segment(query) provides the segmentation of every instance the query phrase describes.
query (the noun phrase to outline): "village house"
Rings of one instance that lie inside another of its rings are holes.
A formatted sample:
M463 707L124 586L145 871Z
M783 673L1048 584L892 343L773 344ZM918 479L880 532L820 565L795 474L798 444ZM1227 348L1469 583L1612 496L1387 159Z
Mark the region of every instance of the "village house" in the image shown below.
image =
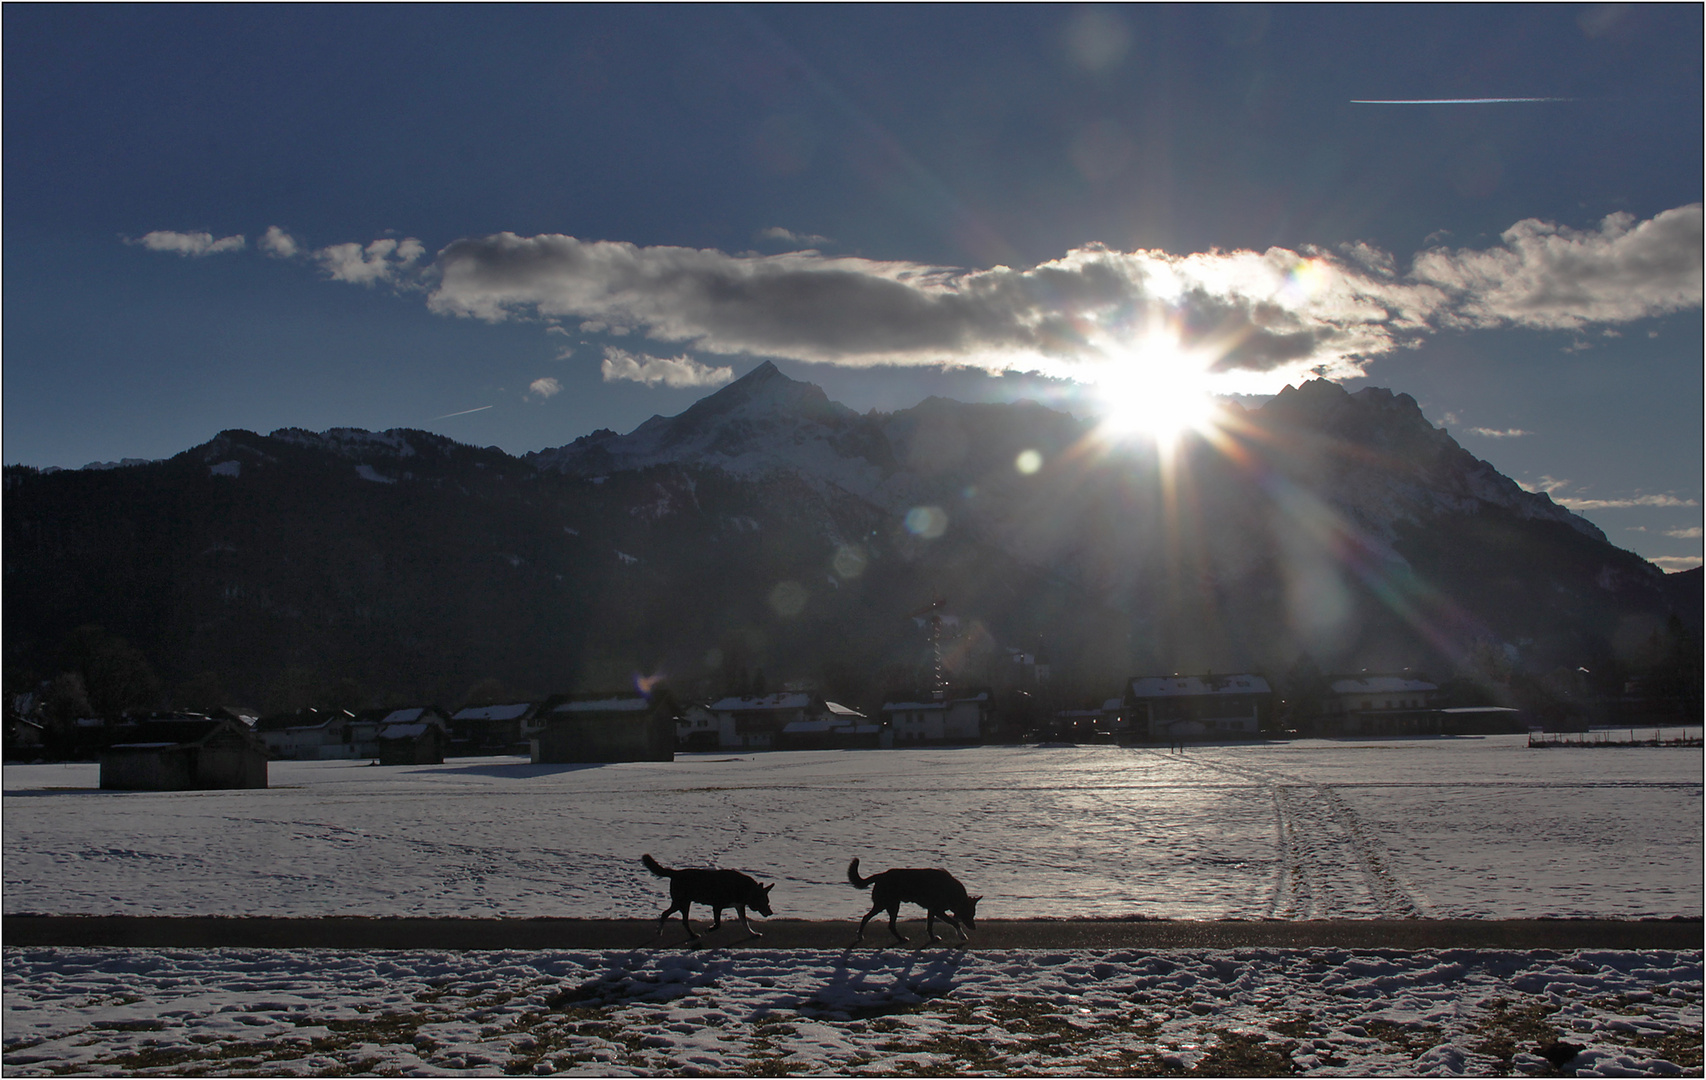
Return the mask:
M152 719L120 728L115 744L100 752L100 787L104 790L140 790L163 791L262 788L268 787L268 755L265 745L248 726L237 721L185 715L166 719Z
M979 743L989 725L993 707L989 691L979 692L935 701L928 695L917 695L911 699L885 702L882 707L884 722L894 746L927 743Z
M831 701L825 701L823 711L817 718L792 721L785 726L778 737L778 746L787 749L824 749L873 748L881 746L882 726L872 722L863 714L847 706Z
M824 710L822 700L807 692L782 692L766 695L725 697L709 705L708 709L718 722L719 747L725 749L769 749L776 747L778 737L789 724L819 718Z
M292 717L271 717L263 722L259 735L272 758L287 760L332 760L362 757L371 758L377 755L377 723L356 724L354 715L344 710L329 712L313 709L306 709ZM358 732L365 737L357 742ZM291 719L302 721L292 725Z
M1272 690L1263 676L1247 674L1188 676L1146 676L1130 679L1123 704L1133 731L1142 733L1151 741L1176 742L1181 740L1255 738L1265 715L1272 715Z
M1128 736L1125 702L1119 698L1106 699L1099 707L1060 710L1055 713L1048 723L1037 730L1027 733L1027 738L1045 738L1083 742L1110 743L1124 741Z
M603 763L637 761L670 761L674 759L677 713L667 696L654 699L637 692L618 692L577 694L551 708L541 719L541 726L531 741L531 758L534 763Z
M705 705L694 704L687 707L676 724L676 740L678 749L693 751L713 751L719 748L719 720Z
M481 754L517 753L526 752L529 741L543 730L545 723L541 715L544 703L528 702L509 703L466 707L453 714L450 728L453 741L466 753Z
M448 719L441 710L430 707L416 707L389 711L381 719L376 737L378 762L382 765L442 764L449 741Z
M1331 736L1384 736L1441 734L1443 719L1436 707L1438 688L1435 684L1405 675L1363 675L1332 678L1326 712L1319 720L1320 734Z

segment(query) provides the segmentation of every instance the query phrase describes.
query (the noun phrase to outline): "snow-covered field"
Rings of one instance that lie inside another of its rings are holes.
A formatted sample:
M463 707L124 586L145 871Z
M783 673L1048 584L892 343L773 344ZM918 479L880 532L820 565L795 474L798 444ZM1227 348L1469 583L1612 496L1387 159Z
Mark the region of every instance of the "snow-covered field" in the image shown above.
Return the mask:
M894 865L945 865L985 898L983 918L1163 916L1182 918L1698 916L1702 908L1702 752L1694 749L1528 749L1519 737L1208 746L1183 752L1091 746L685 755L672 763L538 767L517 759L457 759L440 766L380 767L348 762L272 763L269 790L156 793L99 792L95 765L5 766L3 907L7 913L315 916L644 917L663 910L665 891L637 862L648 851L667 864L741 867L776 885L772 901L779 917L854 919L865 899L845 885L845 864L857 855L868 872Z
M265 792L99 793L93 765L4 768L4 911L11 913L654 917L666 903L664 887L636 864L642 850L670 863L740 866L774 882L778 916L855 920L867 899L844 884L844 865L947 865L985 897L980 917L1164 915L1183 918L1695 916L1702 910L1702 752L1693 749L1529 750L1516 738L1194 747L1185 753L1093 747L685 756L674 763L563 768L481 758L427 768L276 762ZM250 1074L849 1073L1548 1074L1542 1048L1561 1038L1581 1051L1563 1070L1582 1075L1701 1075L1701 951L1294 950L985 952L973 949L501 952L5 948L4 1061L8 1075L174 1073Z
M1280 1075L1294 1070L1322 1075L1552 1073L1539 1048L1561 1038L1581 1050L1568 1069L1581 1075L1700 1075L1701 954L1657 952L1305 951L972 953L949 949L822 952L489 953L7 949L5 1059L7 1075L130 1074L144 1069L221 1075L464 1074L958 1074L977 1073Z

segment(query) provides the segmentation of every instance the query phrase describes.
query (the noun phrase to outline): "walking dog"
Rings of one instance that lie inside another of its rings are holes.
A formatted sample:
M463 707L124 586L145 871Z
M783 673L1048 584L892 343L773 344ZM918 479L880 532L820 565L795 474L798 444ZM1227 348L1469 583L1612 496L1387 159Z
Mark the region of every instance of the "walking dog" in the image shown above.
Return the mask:
M671 905L660 917L657 935L661 935L671 914L679 912L690 939L698 939L689 921L689 907L696 902L711 907L714 915L712 931L720 928L722 912L727 908L734 907L743 927L754 937L763 936L751 927L747 917L747 908L767 917L773 915L768 895L774 884L762 886L753 878L739 871L722 869L672 869L661 866L650 854L644 854L641 861L652 874L670 880Z
M927 915L927 931L932 942L940 940L933 930L934 921L939 917L958 931L963 942L969 940L967 931L975 929L975 908L981 896L968 896L965 887L946 870L935 868L893 869L868 877L861 877L858 871L859 860L854 858L848 868L848 880L855 888L872 888L873 906L860 923L855 942L862 940L868 921L881 911L888 911L891 934L901 943L909 940L895 928L901 903L913 903L925 908Z

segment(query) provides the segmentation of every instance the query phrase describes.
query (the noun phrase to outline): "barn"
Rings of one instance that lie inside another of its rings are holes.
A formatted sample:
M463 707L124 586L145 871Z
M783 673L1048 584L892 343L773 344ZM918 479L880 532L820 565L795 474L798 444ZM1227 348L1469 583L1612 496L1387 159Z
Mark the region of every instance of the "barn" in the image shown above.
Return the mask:
M100 787L105 790L145 790L156 791L258 788L268 787L268 756L265 746L251 728L238 721L200 717L177 717L144 721L121 729L118 741L100 754Z
M534 763L602 763L632 761L673 761L677 712L668 699L654 700L633 692L574 695L545 713L545 726L532 743Z

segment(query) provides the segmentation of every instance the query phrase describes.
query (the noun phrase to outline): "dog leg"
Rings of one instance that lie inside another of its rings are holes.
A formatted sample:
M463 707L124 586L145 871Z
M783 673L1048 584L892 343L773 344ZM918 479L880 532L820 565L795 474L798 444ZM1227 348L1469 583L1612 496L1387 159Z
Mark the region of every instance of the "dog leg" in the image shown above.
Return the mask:
M890 917L889 924L892 935L901 943L906 943L909 939L899 933L896 925L898 917L898 911L899 905L897 904L889 909Z
M863 940L866 926L872 917L874 917L882 908L874 906L864 917L859 926L855 939L855 944Z
M936 917L936 913L932 911L927 911L927 930L928 938L931 943L935 943L940 940L939 936L934 933L933 925Z
M693 929L689 921L688 912L691 906L691 901L680 906L680 912L682 921L690 940L697 940L699 936Z
M714 920L710 930L714 931L720 928L723 909L721 906L713 906Z
M750 937L763 937L761 933L753 929L750 925L744 905L737 904L736 909L740 922Z

